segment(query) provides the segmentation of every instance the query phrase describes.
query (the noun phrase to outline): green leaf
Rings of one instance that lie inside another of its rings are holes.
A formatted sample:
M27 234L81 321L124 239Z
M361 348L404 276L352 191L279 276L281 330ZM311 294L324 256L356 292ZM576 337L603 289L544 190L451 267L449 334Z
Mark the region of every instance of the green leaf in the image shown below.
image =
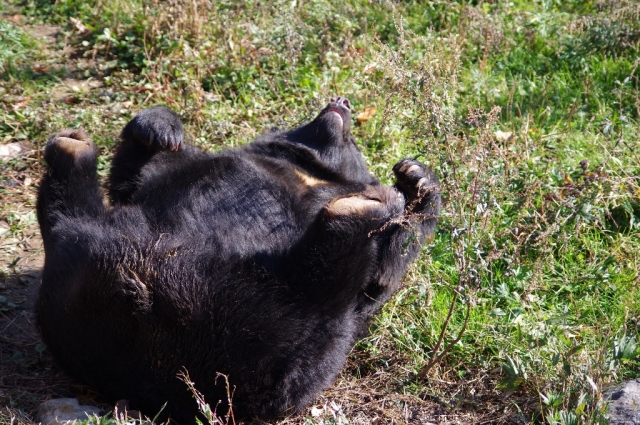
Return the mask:
M23 354L22 353L18 351L19 352L15 352L10 359L12 361L15 363L21 363L23 362L25 358Z

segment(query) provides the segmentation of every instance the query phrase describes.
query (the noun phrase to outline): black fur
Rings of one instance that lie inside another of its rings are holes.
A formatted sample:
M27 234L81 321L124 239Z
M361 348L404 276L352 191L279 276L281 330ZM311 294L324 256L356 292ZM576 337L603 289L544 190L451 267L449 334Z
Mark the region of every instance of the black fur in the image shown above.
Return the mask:
M291 131L266 134L247 146L212 155L182 144L182 125L177 115L164 107L144 110L125 127L114 157L108 194L114 206L106 208L96 172L97 150L81 131L66 130L51 137L44 154L49 166L39 190L38 211L46 255L38 308L39 325L45 342L64 370L96 389L111 401L125 399L147 415L155 415L168 400L164 414L181 423L193 423L198 411L195 401L177 374L184 368L209 403L223 413L226 399L224 379L216 379L217 373L226 374L234 391L233 406L236 418L249 416L274 417L295 412L305 406L334 381L356 339L365 334L370 319L399 287L404 270L417 255L426 236L433 234L440 208L439 182L431 171L415 160L403 160L393 168L398 180L396 187L383 186L369 173L349 131L351 115L348 100L335 97L314 121Z

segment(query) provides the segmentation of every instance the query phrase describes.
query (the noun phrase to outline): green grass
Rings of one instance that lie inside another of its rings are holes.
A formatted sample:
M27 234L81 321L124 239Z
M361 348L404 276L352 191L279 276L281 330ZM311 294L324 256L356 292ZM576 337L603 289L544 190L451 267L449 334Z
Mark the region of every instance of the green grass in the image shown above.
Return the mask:
M640 314L639 292L640 212L639 64L640 24L635 15L640 10L634 2L559 1L467 2L382 2L313 0L308 2L162 2L124 1L98 2L37 0L17 2L11 7L24 15L23 25L0 22L0 91L9 95L0 125L0 141L28 139L40 146L50 133L64 126L84 126L104 150L103 170L119 129L137 110L153 104L167 104L181 113L191 140L209 151L240 145L273 127L289 128L311 118L333 93L347 95L357 112L374 105L378 113L353 131L372 171L386 183L392 182L391 166L403 156L416 156L432 166L441 178L446 204L437 236L408 274L407 284L372 325L373 333L356 348L378 360L371 367L385 368L383 359L398 356L404 361L398 389L443 400L450 396L435 380L464 382L472 377L488 377L499 401L510 394L525 420L549 423L600 423L602 411L601 394L609 384L638 376L640 365L635 344ZM41 42L26 34L24 22L57 24L65 32L47 56L36 53ZM73 103L50 99L51 91L66 77L101 81L100 89L77 92ZM432 357L455 293L459 293L439 351L462 335L423 380L415 377ZM12 99L31 96L25 107L10 109ZM81 34L68 18L78 19L90 30ZM50 71L34 72L34 60L48 65ZM65 45L75 51L74 60L60 52ZM508 140L496 138L497 130L512 133Z

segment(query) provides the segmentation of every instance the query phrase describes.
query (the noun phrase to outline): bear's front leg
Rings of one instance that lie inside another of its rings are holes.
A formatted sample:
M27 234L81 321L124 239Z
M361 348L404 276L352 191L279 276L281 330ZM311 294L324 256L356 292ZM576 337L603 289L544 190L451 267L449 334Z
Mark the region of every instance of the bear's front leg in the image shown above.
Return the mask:
M393 169L397 179L395 187L404 199L404 212L388 221L384 229L376 235L378 242L378 260L376 272L368 281L362 293L359 302L358 309L366 319L376 313L383 304L399 289L402 278L408 266L417 256L426 238L433 237L440 212L441 204L440 184L434 173L420 162L410 159L404 159L395 165Z
M439 181L433 172L423 164L416 160L405 158L392 167L397 180L395 187L404 194L406 201L406 215L413 215L417 214L421 215L421 222L424 233L429 234L433 232L440 211L441 205L440 185Z
M100 217L106 213L96 171L98 150L94 143L89 139L83 130L66 129L53 135L49 140L45 148L44 157L49 167L41 183L38 195L37 212L43 238L46 244L52 228L61 217L79 218L84 217Z

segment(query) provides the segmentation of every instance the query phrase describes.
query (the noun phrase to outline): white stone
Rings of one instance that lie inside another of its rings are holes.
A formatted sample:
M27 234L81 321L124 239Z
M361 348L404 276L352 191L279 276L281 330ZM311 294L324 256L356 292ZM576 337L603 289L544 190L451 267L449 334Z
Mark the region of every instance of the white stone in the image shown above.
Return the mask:
M62 398L49 400L43 403L38 409L36 416L36 421L43 425L69 425L78 420L84 420L93 415L98 415L102 410L94 406L80 405L76 398Z
M26 150L21 144L16 142L17 143L11 143L3 145L0 145L0 159L6 160L14 158L20 155Z

